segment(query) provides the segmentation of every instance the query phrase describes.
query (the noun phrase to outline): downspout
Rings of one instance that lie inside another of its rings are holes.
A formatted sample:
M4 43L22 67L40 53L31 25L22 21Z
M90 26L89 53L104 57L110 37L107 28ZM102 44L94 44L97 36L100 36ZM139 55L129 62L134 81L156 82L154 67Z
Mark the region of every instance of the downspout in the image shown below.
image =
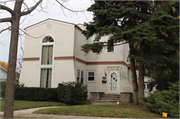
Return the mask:
M76 81L77 74L76 69L77 69L76 66L77 66L76 63L76 25L74 25L74 30L75 28L74 33L74 67L75 79L75 83Z

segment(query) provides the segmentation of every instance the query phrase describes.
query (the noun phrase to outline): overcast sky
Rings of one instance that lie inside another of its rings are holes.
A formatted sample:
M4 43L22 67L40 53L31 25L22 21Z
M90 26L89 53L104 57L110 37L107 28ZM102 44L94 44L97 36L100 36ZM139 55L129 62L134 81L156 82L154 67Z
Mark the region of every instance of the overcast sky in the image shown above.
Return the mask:
M21 23L20 28L24 30L24 28L25 28L36 23L44 20L50 18L62 21L64 21L76 24L92 21L92 13L86 11L82 12L71 12L63 8L54 0L44 0L42 6L44 7L43 10L46 12L41 11L40 12L41 8L39 7L29 15L26 16L21 18ZM4 31L4 32L0 34L0 61L3 61L8 62L9 53L10 39L10 31ZM80 11L82 10L86 10L92 3L93 5L93 0L59 0L63 5L72 10ZM18 50L18 57L23 54L21 48L21 46L23 50L24 46L24 35L23 35L19 37ZM4 18L10 16L10 14L6 12L1 10L0 13L0 18ZM0 30L1 30L11 25L8 23L0 23ZM26 4L31 7L32 6L35 4L33 0L25 0ZM13 10L14 4L13 2L9 2L5 5L11 7ZM0 0L0 2L5 1L13 1L11 0ZM62 3L64 2L62 1L68 1L66 2ZM35 0L35 1L39 1L37 0Z

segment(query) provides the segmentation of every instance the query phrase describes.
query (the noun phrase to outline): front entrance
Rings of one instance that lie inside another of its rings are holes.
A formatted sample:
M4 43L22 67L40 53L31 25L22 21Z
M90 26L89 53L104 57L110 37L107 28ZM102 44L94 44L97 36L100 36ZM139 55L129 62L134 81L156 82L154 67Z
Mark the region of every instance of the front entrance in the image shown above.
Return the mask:
M117 94L121 91L119 91L119 87L120 83L119 85L120 80L120 76L118 71L110 71L109 74L108 78L109 80L109 86L108 84L109 93Z

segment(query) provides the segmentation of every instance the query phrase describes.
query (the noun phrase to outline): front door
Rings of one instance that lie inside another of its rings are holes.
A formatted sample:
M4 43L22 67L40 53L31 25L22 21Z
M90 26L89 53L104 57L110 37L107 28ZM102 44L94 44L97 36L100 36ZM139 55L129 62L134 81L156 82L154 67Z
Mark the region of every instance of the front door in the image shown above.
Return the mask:
M109 74L109 87L108 85L109 89L109 93L115 93L115 94L119 93L119 83L120 79L119 72L117 71L110 71Z

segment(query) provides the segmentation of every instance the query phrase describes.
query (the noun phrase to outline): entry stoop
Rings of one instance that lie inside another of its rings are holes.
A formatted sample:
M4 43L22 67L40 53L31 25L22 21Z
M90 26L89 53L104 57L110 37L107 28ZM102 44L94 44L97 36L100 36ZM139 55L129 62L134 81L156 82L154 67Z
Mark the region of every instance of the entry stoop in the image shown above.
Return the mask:
M121 103L130 103L133 98L132 96L133 96L132 92L120 92L120 94L106 94L103 92L90 92L90 99L92 103L107 104L116 104L118 100L120 104Z
M121 104L120 96L121 98L120 94L104 94L100 96L98 103L111 104L116 104L118 100Z

